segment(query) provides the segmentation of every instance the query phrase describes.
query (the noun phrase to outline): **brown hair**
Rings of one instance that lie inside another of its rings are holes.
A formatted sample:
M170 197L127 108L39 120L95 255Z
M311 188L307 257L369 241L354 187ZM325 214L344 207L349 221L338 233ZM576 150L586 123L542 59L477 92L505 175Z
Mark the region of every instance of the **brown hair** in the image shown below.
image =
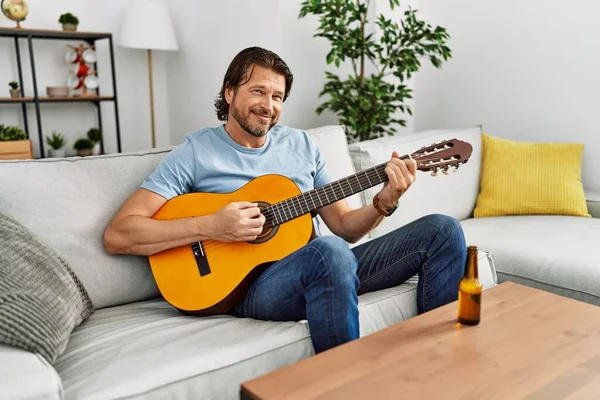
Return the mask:
M231 88L235 89L245 83L250 79L253 66L258 66L269 69L284 76L285 80L285 92L283 101L285 101L289 95L293 81L293 76L287 65L278 55L271 51L258 47L250 47L243 50L234 57L229 66L224 77L222 86L219 95L215 101L215 109L219 120L226 121L228 117L229 109L229 105L225 98L225 88Z

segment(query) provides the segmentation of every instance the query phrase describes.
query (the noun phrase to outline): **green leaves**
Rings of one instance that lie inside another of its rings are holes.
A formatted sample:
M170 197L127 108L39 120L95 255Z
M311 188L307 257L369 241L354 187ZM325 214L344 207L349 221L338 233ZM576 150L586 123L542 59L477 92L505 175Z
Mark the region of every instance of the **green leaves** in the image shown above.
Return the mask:
M28 140L27 134L20 128L13 126L5 126L0 123L0 141Z
M375 40L376 34L367 32L368 20L368 10L371 0L304 0L301 5L299 19L311 14L319 17L320 24L314 36L326 38L332 46L326 57L327 64L334 64L338 67L347 60L353 64L353 74L343 79L330 72L326 72L326 81L320 95L327 100L315 109L318 114L328 110L338 115L340 123L345 125L349 141L361 141L394 134L396 130L393 124L406 126L406 120L394 117L399 112L412 115L412 111L405 101L412 98L412 91L404 84L421 66L421 60L425 59L438 69L451 57L451 51L446 45L449 35L443 27L434 27L416 18L417 11L409 8L403 12L403 19L396 21L381 14L373 22L378 29L379 41ZM365 62L370 62L375 68L376 74L367 75ZM400 0L389 0L390 8L400 7Z

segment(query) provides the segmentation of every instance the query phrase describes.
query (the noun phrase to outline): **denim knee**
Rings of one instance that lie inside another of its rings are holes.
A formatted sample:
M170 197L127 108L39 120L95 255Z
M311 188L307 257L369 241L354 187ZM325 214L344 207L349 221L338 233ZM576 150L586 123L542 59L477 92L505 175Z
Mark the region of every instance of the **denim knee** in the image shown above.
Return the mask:
M325 272L332 276L332 280L337 284L344 283L355 285L357 280L356 274L358 263L357 259L347 243L339 237L335 236L323 236L315 239L306 245L316 254L314 259L321 260L320 264L317 268L318 272Z
M466 261L466 243L462 226L457 219L446 215L438 214L433 214L423 217L429 219L429 222L437 227L437 236L441 239L445 239L448 250L461 259ZM459 272L462 273L462 269L465 266L460 263L458 265Z
M448 236L451 241L453 239L464 242L464 235L462 227L458 220L452 217L446 215L440 214L432 214L424 217L430 223L438 228L438 232L444 234Z

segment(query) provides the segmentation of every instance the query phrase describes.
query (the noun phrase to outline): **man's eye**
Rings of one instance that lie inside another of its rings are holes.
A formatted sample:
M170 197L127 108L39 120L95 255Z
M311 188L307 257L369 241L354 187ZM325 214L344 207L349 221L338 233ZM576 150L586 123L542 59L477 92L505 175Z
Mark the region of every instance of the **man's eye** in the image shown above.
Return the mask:
M262 90L258 89L255 89L254 92L260 94L262 94Z
M279 101L283 100L282 99L282 97L278 95L274 96L275 99Z

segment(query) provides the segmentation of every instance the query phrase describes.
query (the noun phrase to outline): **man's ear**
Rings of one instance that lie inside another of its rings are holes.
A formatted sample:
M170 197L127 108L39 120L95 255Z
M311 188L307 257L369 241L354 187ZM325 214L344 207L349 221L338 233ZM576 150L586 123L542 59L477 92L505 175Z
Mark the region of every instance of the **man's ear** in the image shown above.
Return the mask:
M233 88L229 86L226 85L224 92L226 102L230 105L232 103L233 93Z

